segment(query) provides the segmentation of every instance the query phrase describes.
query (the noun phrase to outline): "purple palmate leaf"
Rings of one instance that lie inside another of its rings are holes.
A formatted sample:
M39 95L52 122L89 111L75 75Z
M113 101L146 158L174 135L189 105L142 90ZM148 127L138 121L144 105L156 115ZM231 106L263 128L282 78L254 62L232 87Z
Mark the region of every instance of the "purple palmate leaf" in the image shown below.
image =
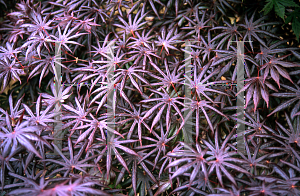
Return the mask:
M206 154L210 154L210 157L206 158L206 160L210 166L209 169L209 174L215 171L217 176L218 181L219 181L221 186L224 187L222 173L225 174L226 178L232 182L233 184L237 186L237 184L234 176L229 170L229 168L245 174L251 175L250 173L241 167L236 164L239 163L245 163L245 160L239 158L235 158L232 156L236 154L236 151L228 151L231 149L227 145L234 131L234 128L227 136L225 140L223 141L221 147L219 144L219 136L218 138L219 132L217 128L214 135L216 137L214 138L215 144L206 140L202 140L205 145L206 147L207 145L208 150Z
M0 138L3 139L3 143L1 145L4 149L5 153L10 151L10 155L13 154L19 145L23 146L23 147L37 155L38 157L43 158L37 150L33 143L33 141L41 141L45 144L49 146L49 143L37 134L41 129L41 127L37 126L30 126L28 121L26 121L22 123L18 122L18 124L14 127L12 127L11 121L7 112L6 115L6 127L1 127L2 132L0 132Z
M122 145L120 144L126 144L135 142L138 140L130 140L132 139L126 140L121 140L119 139L124 138L125 134L122 135L117 137L113 136L112 138L106 138L104 139L100 138L96 138L99 142L94 144L91 148L92 149L97 149L100 153L97 158L97 162L101 160L104 157L106 157L106 179L109 179L112 163L112 155L114 154L116 157L119 163L125 168L128 173L130 173L125 161L122 157L119 151L121 150L127 154L129 154L133 156L140 156L132 149Z

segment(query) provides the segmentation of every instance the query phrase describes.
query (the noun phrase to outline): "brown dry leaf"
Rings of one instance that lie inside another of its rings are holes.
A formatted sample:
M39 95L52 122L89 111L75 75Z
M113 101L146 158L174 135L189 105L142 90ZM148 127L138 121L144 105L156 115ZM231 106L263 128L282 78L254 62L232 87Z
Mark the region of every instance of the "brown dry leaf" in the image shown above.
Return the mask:
M159 14L164 14L165 10L165 7L163 7L160 11L159 9Z

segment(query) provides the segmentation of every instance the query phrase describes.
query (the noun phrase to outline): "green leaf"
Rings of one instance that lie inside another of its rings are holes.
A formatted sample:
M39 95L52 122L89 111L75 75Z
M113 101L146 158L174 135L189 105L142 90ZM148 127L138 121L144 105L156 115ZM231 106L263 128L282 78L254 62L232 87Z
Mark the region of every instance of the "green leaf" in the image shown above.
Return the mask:
M276 14L284 20L285 12L286 7L300 7L292 0L266 0L266 4L267 3L262 10L262 12L263 10L265 15L269 13L272 10L273 6L276 13Z
M292 15L288 13L289 14L286 19L285 23L287 24L293 20L293 19Z
M298 20L296 20L296 21L292 23L292 31L293 29L295 36L296 34L297 41L299 41L300 31L300 21Z
M268 3L266 4L262 10L263 12L264 10L264 15L268 14L273 8L274 5L272 0L267 0Z
M119 183L116 187L118 189L122 189L122 187Z
M274 4L274 8L277 15L283 19L284 19L285 11L285 7L281 4L277 2Z
M296 8L293 12L287 13L287 18L285 22L286 23L287 23L291 22L292 24L292 29L294 33L296 36L297 41L299 41L300 31L300 8Z
M297 5L293 0L274 0L286 7L299 7L298 3Z

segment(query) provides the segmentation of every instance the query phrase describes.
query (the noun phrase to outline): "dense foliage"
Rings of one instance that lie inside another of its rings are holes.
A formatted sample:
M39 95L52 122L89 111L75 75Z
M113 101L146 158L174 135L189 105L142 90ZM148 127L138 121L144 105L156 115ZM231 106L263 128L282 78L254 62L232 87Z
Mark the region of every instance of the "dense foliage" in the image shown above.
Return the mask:
M271 3L278 15L283 16L276 8L278 2L287 8L299 9L297 5L285 4L280 1L267 1L269 7L265 7L264 2L258 1L216 0L193 1L187 0L52 0L43 1L24 0L17 2L16 9L6 14L1 23L0 68L0 182L3 195L124 195L226 195L230 196L247 195L300 195L300 165L300 52L295 35L290 36L283 23L277 21L271 10ZM245 87L245 121L236 119L237 77L237 41L245 40ZM54 80L58 61L55 55L55 42L61 47L62 87L62 94L57 94ZM237 149L236 122L245 124L245 152ZM57 137L54 126L62 120L61 137ZM115 130L110 128L112 119L107 118L115 108ZM113 64L116 68L111 83L107 70ZM186 63L191 63L192 69L191 77L185 74ZM115 41L114 56L107 55ZM114 108L110 108L109 101L116 104ZM109 133L114 135L113 140L108 140ZM61 103L61 112L55 108ZM192 123L187 126L189 116ZM190 40L187 46L183 40Z

